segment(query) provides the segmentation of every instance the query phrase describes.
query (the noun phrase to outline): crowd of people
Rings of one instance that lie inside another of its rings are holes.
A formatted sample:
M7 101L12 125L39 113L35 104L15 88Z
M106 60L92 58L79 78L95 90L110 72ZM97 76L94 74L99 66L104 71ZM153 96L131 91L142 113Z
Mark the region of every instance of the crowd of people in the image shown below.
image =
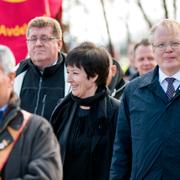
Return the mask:
M13 179L21 179L78 180L162 180L180 179L180 158L179 154L180 148L180 116L178 112L180 105L180 23L174 20L164 19L152 27L149 38L141 40L131 46L131 59L132 65L127 73L123 72L119 63L109 53L104 47L98 46L92 42L83 42L65 54L61 52L62 46L62 31L59 23L53 18L43 16L36 17L29 22L26 35L27 39L28 57L15 66L15 59L11 51L8 47L0 45L0 179L6 180Z

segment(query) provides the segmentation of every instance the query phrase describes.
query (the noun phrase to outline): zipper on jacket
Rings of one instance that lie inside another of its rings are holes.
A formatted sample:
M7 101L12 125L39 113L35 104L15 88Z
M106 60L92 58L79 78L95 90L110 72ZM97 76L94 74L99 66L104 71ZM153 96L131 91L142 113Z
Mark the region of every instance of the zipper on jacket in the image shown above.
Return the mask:
M40 77L39 86L38 88L37 99L35 108L34 113L37 114L38 106L40 98L40 94L42 83L42 77Z
M42 101L42 107L41 116L45 115L44 114L45 104L47 95L45 94Z

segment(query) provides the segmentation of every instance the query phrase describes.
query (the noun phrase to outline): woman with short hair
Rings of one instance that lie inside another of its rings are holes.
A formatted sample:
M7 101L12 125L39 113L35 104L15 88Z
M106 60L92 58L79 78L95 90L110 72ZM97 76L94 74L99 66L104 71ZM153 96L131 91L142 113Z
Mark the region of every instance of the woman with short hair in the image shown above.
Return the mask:
M64 175L64 180L78 179L79 180L106 180L109 176L109 171L112 153L113 144L115 133L117 115L118 113L119 101L109 96L106 86L109 70L112 64L112 60L108 52L103 47L98 47L92 43L86 42L80 45L69 52L65 61L67 68L67 77L71 87L71 93L65 97L63 101L57 106L52 116L51 121L53 127L56 135L61 145L61 152L63 161Z

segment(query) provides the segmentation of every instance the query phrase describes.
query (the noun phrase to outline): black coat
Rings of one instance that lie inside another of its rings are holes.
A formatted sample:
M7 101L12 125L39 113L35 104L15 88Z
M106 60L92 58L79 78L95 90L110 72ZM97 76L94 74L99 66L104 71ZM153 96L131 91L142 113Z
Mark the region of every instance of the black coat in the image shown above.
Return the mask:
M159 83L158 70L157 66L155 70L148 73L131 81L126 87L121 101L117 126L111 169L110 174L110 180L143 180L179 180L180 178L180 154L179 156L180 148L180 112L179 114L180 106L180 88L177 89L174 98L170 101Z
M65 95L65 74L66 70L64 69L65 67L65 57L63 54L59 54L59 58L57 62L58 63L52 66L48 67L46 67L42 72L32 63L31 59L26 59L25 61L21 61L21 62L16 72L17 76L15 80L18 81L17 84L18 86L20 82L18 78L22 76L24 71L26 73L25 74L23 78L22 86L20 88L21 108L28 111L42 116L49 120L53 110L58 103L59 99L64 97ZM17 89L15 85L15 92L16 90Z
M126 83L124 79L123 80L124 75L123 71L120 65L117 61L113 59L113 64L116 65L117 71L115 75L112 79L111 82L108 87L110 92L110 95L115 98L119 100L121 96L126 85Z
M96 114L95 119L100 119L105 130L105 133L101 134L96 134L92 137L91 152L89 156L92 156L91 160L87 166L90 168L87 170L92 172L86 175L83 179L96 180L107 180L109 175L109 170L112 153L112 147L114 139L116 126L117 115L118 113L119 101L109 96L106 96L98 102L95 103L99 104L97 106L96 112L93 112L90 116L94 116L92 114ZM51 121L53 127L61 146L61 152L63 163L66 164L66 157L68 156L67 152L68 140L70 134L72 130L72 126L74 119L76 115L76 110L79 106L76 102L72 100L70 93L56 108L53 114ZM85 165L77 163L78 167L83 167ZM80 173L85 173L79 168L78 171ZM91 120L95 118L93 117L91 118ZM72 171L69 169L69 173ZM79 180L82 178L78 178Z
M34 179L43 180L62 180L62 168L60 156L59 151L59 145L51 127L47 121L43 118L36 115L32 115L28 123L21 134L13 149L3 170L2 177L3 180L17 179L20 180L36 180ZM7 137L7 125L9 125L14 129L20 127L22 121L23 115L19 107L17 99L14 95L9 105L6 113L0 125L0 143L4 137L10 138L11 137L10 133Z

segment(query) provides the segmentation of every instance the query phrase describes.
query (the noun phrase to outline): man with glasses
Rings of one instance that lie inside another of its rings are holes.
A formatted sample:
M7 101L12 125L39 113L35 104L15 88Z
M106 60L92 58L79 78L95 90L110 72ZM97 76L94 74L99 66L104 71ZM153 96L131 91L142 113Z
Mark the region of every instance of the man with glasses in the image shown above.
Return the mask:
M113 154L110 172L110 180L129 180L127 179L150 180L154 179L159 180L164 179L168 180L175 179L180 179L180 131L180 112L179 114L180 106L180 23L173 20L165 19L154 26L151 30L151 37L155 58L158 64L154 70L130 82L126 87L121 101L114 145Z
M20 96L21 100L21 107L24 109L36 114L43 116L49 120L52 112L57 103L58 103L59 99L64 97L67 93L69 88L65 78L66 71L64 62L65 56L60 52L62 47L62 35L61 28L59 24L56 20L49 17L36 17L29 22L27 30L27 42L28 52L29 58L21 62L17 70L17 75L14 86L16 93Z
M13 88L13 84L15 76L14 68L15 64L15 59L12 53L8 47L0 45L0 179L5 180L36 180L62 180L62 173L63 175L60 153L59 144L55 136L51 127L48 122L41 117L24 111L19 107L20 101L16 94L14 93Z

